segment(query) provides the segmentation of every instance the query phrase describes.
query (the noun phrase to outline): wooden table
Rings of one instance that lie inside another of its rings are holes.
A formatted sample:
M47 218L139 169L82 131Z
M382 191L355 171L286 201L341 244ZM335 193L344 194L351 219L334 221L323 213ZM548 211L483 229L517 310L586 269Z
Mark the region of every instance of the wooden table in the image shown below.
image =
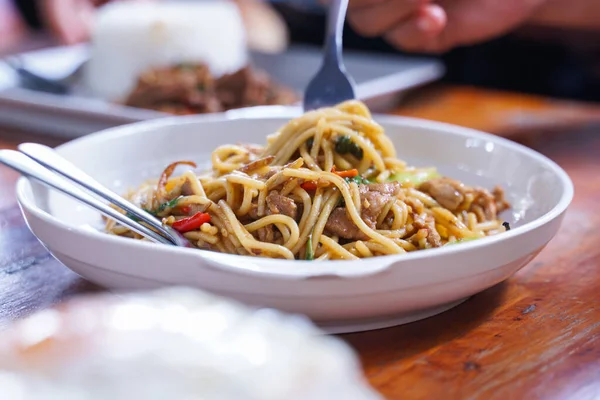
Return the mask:
M522 141L555 160L571 175L577 193L560 233L534 261L509 280L475 296L460 306L441 315L400 327L343 336L359 353L371 384L388 398L417 399L600 399L600 192L600 132L593 128L600 117L600 106L548 100L535 97L458 87L433 87L419 90L393 113L433 119L479 128ZM15 173L0 168L0 325L74 295L100 289L78 277L52 258L28 231L15 204L14 191ZM12 148L21 141L34 140L54 145L60 141L0 128L0 147Z

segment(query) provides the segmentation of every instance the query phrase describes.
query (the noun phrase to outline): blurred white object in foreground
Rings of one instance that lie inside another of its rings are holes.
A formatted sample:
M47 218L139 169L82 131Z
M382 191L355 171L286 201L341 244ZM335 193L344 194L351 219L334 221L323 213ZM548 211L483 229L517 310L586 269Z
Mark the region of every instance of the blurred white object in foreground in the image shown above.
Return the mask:
M110 101L121 101L130 92L141 72L150 68L171 65L179 63L207 63L214 75L233 72L245 66L248 60L245 29L238 6L228 1L154 2L133 2L115 2L103 7L98 11L92 31L90 60L84 68L84 84L86 89L94 95Z
M0 335L0 383L2 398L25 400L57 399L64 400L198 399L207 400L371 400L380 398L365 382L354 354L340 339L321 335L307 320L270 310L255 311L238 304L191 289L175 288L118 296L104 294L72 300L54 309L45 310L15 324Z

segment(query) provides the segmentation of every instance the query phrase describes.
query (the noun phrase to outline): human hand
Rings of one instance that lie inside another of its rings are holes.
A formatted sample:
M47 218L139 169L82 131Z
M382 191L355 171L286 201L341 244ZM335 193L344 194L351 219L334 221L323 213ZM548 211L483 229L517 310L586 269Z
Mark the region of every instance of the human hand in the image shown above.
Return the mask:
M96 7L108 2L109 1L85 0L39 0L41 18L49 30L62 42L66 44L73 44L89 39L90 27Z
M288 44L289 34L286 24L282 17L272 8L270 4L262 0L233 0L238 7L246 29L248 45L252 50L259 51L265 53L278 53L284 51Z
M60 41L66 44L72 44L84 41L89 39L91 25L96 8L110 2L110 0L39 0L41 17L48 28Z
M443 52L462 45L468 45L484 41L508 32L531 17L547 0L439 0L434 3L430 0L350 0L348 19L355 30L360 34L371 37L382 36L393 45L403 50L423 52Z

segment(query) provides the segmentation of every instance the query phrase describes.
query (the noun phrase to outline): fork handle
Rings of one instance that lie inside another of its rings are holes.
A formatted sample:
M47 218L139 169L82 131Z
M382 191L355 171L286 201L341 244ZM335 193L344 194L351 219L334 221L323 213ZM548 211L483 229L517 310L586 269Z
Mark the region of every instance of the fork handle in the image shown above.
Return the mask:
M343 65L341 61L342 57L342 41L345 18L348 6L348 0L332 0L330 3L327 18L327 22L325 46L325 56L324 63L328 64L329 63Z
M167 227L139 207L123 198L105 187L87 174L62 157L52 149L46 146L35 143L22 143L17 147L20 151L48 169L55 172L78 185L83 187L97 195L114 204L145 222L151 227L158 231L172 241L176 240L173 233L168 231Z
M42 183L55 189L92 207L104 215L115 220L155 242L172 245L170 241L147 227L131 219L97 199L91 195L75 186L64 178L60 177L25 155L16 151L4 149L0 151L0 163L5 165L21 173L21 174L35 179Z

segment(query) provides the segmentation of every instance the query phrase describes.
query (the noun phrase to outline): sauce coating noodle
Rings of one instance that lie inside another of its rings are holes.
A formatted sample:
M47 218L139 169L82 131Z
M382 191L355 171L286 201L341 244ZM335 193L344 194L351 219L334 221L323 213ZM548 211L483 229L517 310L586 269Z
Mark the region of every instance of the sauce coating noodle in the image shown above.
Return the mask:
M479 238L504 232L508 227L497 215L509 207L499 187L491 192L482 188L472 187L438 174L434 168L412 168L396 157L396 150L380 125L374 121L367 107L359 101L347 101L336 106L312 111L292 120L267 139L267 145L223 145L214 150L212 157L212 170L198 175L189 170L179 176L170 177L177 164L191 164L184 161L171 164L158 181L148 182L126 196L170 225L200 213L208 214L211 221L185 234L197 248L244 255L303 260L355 259L422 250ZM140 239L139 235L109 220L105 229L110 233Z

